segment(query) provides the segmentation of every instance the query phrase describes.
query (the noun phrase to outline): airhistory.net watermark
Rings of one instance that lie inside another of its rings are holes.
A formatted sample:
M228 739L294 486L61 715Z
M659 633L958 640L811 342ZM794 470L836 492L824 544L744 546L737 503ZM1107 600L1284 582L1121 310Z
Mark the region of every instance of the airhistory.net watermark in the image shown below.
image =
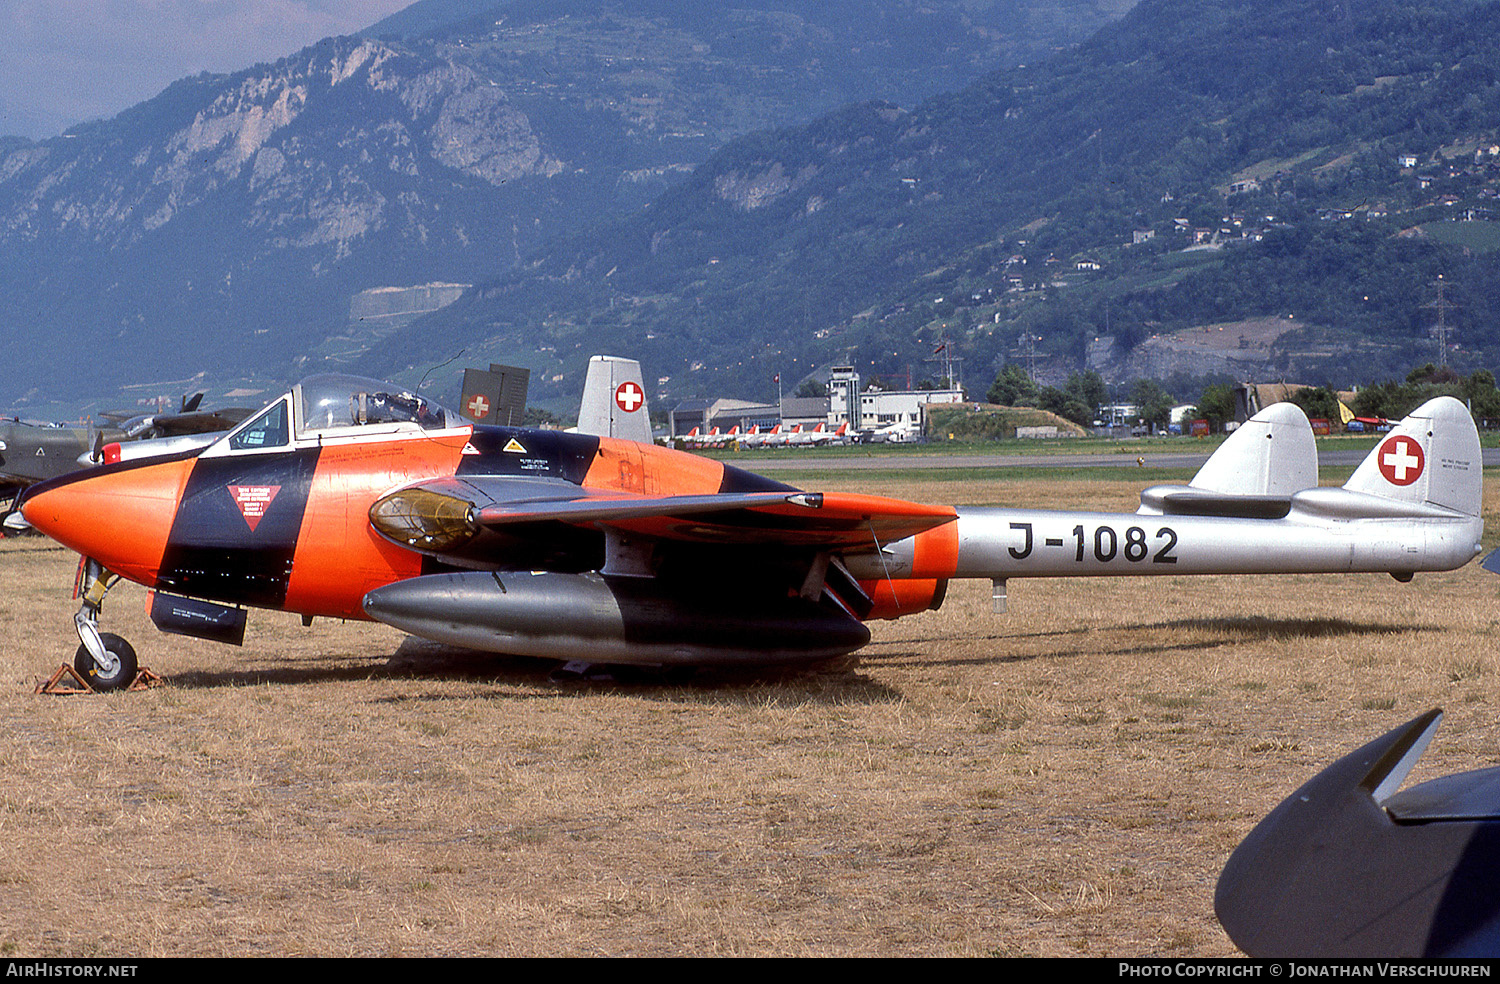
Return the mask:
M58 977L75 978L135 978L138 964L132 963L103 963L63 961L12 960L6 962L4 977L10 978L54 978Z

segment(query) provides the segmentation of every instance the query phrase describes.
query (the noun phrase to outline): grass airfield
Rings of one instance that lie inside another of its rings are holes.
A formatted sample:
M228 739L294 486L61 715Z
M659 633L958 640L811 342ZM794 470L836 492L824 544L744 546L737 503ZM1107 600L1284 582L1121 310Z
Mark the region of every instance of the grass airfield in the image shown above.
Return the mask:
M147 692L77 697L34 696L31 689L77 647L69 595L77 557L39 538L0 541L0 719L6 739L0 752L0 956L354 955L678 955L1229 956L1237 953L1212 916L1213 885L1230 850L1269 809L1334 758L1435 705L1448 715L1412 782L1500 762L1500 669L1495 648L1500 580L1476 565L1399 584L1386 575L1011 580L1009 614L992 616L987 581L954 582L942 611L876 625L857 662L792 675L706 675L687 683L549 682L550 664L441 650L382 627L254 611L243 650L161 634L148 624L143 589L122 584L107 598L102 627L126 636L167 685ZM804 487L857 490L931 501L1134 511L1143 477L892 472L796 477ZM1491 473L1485 498L1490 541L1500 492Z

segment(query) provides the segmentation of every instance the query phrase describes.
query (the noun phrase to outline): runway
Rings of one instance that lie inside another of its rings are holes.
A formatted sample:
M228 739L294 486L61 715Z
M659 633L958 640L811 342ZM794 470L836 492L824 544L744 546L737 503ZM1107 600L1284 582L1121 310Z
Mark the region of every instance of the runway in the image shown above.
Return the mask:
M731 463L751 471L782 472L848 470L1023 468L1053 468L1060 469L1101 467L1177 469L1196 469L1208 460L1210 452L1133 454L1123 451L1103 454L928 454L874 453L866 457L823 455L794 456L800 452L790 452L784 457L760 457L753 459L728 459ZM1371 449L1333 449L1319 453L1320 466L1353 468L1363 461ZM1500 449L1488 448L1482 451L1484 467L1500 466Z

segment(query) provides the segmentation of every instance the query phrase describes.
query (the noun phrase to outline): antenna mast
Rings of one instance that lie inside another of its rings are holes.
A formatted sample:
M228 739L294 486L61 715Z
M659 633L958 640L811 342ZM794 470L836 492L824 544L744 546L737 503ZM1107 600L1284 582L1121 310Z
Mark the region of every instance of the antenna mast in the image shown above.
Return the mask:
M1446 313L1450 306L1445 297L1446 283L1441 273L1437 278L1431 285L1436 290L1436 300L1424 307L1435 308L1437 312L1437 323L1429 330L1429 334L1437 340L1438 354L1438 368L1448 368L1449 337L1456 331L1447 324Z

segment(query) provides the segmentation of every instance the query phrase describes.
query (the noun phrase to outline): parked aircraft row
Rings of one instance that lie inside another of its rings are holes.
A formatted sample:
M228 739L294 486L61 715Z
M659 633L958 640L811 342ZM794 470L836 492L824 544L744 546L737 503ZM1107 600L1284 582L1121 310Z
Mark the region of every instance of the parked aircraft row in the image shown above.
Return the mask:
M825 422L807 430L800 424L785 427L779 424L763 431L758 425L743 430L737 425L724 432L716 427L703 434L700 427L695 427L681 439L686 447L697 449L738 447L743 449L769 447L806 447L850 443L848 424L844 422L835 429L829 429Z

